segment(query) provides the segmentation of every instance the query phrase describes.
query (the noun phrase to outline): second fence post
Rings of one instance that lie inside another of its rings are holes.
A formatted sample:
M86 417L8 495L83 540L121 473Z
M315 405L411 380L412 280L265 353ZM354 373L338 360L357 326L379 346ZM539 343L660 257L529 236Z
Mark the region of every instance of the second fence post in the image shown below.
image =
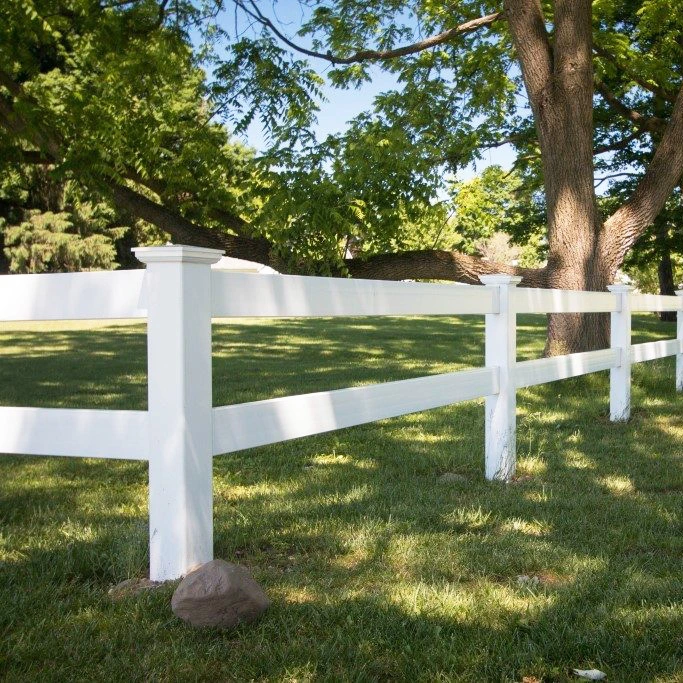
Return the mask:
M485 315L485 366L490 367L497 367L499 371L499 393L485 398L485 475L487 479L507 481L514 475L516 466L516 389L514 383L514 369L516 362L516 315L512 298L513 291L522 278L508 275L489 275L480 276L480 280L494 291L495 298L498 302L498 312Z
M676 391L680 392L683 391L683 311L680 307L677 311L677 338L679 346L676 356ZM679 304L683 304L683 290L678 289L675 294L679 297Z
M133 249L136 257L147 265L145 280L148 315L149 516L150 550L150 577L154 582L179 578L194 566L213 559L212 433L211 302L211 264L219 260L223 252L219 250L177 245Z
M615 294L620 303L617 311L611 313L611 348L620 351L620 364L610 370L610 420L614 422L623 422L628 420L630 416L631 392L631 314L630 293L633 289L630 285L616 284L607 287L609 291Z

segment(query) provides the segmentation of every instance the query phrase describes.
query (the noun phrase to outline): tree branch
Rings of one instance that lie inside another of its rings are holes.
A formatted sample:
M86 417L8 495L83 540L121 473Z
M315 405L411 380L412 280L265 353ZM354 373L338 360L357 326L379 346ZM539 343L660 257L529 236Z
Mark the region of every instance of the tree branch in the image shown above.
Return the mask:
M641 137L646 131L639 129L637 131L613 143L598 146L594 148L594 154L597 155L612 151L616 151L624 149L632 142Z
M410 279L435 279L455 281L471 284L480 284L479 275L505 273L522 276L522 286L533 287L547 287L545 269L535 269L515 267L488 261L454 251L433 250L409 251L408 252L381 254L364 259L347 259L345 263L351 275L358 278L393 280Z
M655 84L649 83L628 67L619 61L616 57L603 47L593 44L593 51L599 56L610 62L626 76L642 88L651 92L661 98L672 103L676 101L676 93L661 87Z
M468 21L453 28L415 43L390 50L381 51L365 49L359 50L350 56L344 57L327 52L323 53L306 48L295 43L279 30L275 24L261 12L253 0L249 0L250 10L242 0L236 0L236 5L256 21L268 29L283 42L293 50L311 57L325 60L330 62L334 65L348 65L365 61L381 61L401 57L420 52L452 40L458 36L476 31L485 26L489 26L498 20L503 18L503 12L498 12Z
M628 106L612 93L603 82L596 78L595 83L596 88L609 106L623 117L629 120L637 126L640 130L644 130L650 132L662 132L667 127L667 121L658 117L647 117Z
M620 177L639 177L640 174L631 172L616 172L618 173L609 174L604 176L600 178L596 178L597 182L594 185L596 189L603 183L608 180Z
M282 265L271 258L272 244L263 238L251 238L232 235L196 224L164 206L153 201L124 185L105 179L104 182L110 190L117 206L125 210L133 216L144 220L169 233L177 243L213 248L224 249L227 255L280 267Z
M38 150L19 150L17 151L19 162L26 164L40 166L38 165L47 166L52 165L55 163L54 159Z
M0 70L0 85L4 87L15 97L19 97L23 92L23 88L8 74L2 70Z
M605 223L605 244L606 258L611 259L618 265L635 242L657 216L683 175L683 85L676 99L671 117L658 145L652 160L629 200L613 213Z
M524 80L533 110L537 115L543 103L543 97L553 72L553 54L545 24L542 7L539 0L505 0L505 12L511 30L514 46L518 56Z
M242 236L247 237L253 234L248 222L241 218L240 216L229 211L218 207L210 207L208 210L209 215L227 228ZM125 177L137 184L147 188L156 194L163 200L168 198L168 185L162 180L157 178L143 177L133 169L129 167L126 171Z

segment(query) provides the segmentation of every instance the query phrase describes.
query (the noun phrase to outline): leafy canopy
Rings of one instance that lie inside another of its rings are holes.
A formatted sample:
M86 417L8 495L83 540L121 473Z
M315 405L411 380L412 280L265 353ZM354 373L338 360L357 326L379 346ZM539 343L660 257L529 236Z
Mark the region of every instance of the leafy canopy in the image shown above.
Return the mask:
M514 193L526 193L526 220L504 213L513 235L522 242L536 233L542 206L539 150L509 30L499 3L464 0L456 2L377 0L302 0L286 4L252 0L178 0L6 0L0 9L0 69L21 85L27 96L14 102L39 138L46 126L60 143L56 172L66 179L76 178L106 193L103 177L137 185L199 224L267 237L283 259L304 270L310 264L338 267L351 240L361 256L408 247L430 247L430 225L444 224L443 201L451 192L454 174L492 147L508 143L519 151L514 180L524 185ZM683 0L597 1L593 5L596 78L622 105L665 120L680 82ZM617 174L632 166L634 154L650 153L655 135L599 97L595 102L595 146L606 150L598 159L598 169ZM344 132L318 141L312 131L324 84L354 92L372 78L375 68L388 72L398 85L379 94L370 109L351 120ZM480 212L448 223L461 239L450 242L470 250L475 234L491 230L486 204L497 205L495 183L487 182ZM255 124L264 127L271 145L258 158L231 140L225 126L240 134ZM21 163L17 134L0 128L0 164ZM461 217L467 213L468 191L455 187ZM428 49L417 49L425 38L448 33L451 38L435 40ZM552 5L545 2L547 24L552 35ZM224 220L227 214L245 219L247 223Z

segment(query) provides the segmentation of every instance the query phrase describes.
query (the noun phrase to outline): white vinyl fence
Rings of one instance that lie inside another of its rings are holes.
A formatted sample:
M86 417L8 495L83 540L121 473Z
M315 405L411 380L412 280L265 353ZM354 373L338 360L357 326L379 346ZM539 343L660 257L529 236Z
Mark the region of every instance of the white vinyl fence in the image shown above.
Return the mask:
M610 419L621 422L630 416L630 364L676 355L676 390L683 391L683 316L680 311L676 339L631 346L631 311L682 310L683 298L633 294L628 286L614 285L605 293L515 288L520 279L506 275L482 276L483 286L459 287L450 285L354 280L292 276L235 274L210 269L223 253L217 250L173 245L135 249L146 271L0 276L0 321L87 319L146 318L148 339L148 411L0 407L0 453L112 458L149 461L150 576L154 580L174 579L213 557L212 456L443 406L485 396L485 474L488 479L508 480L515 471L516 389L610 369ZM485 368L212 408L211 317L242 317L446 315L485 314ZM612 323L611 348L516 363L516 313L611 312Z

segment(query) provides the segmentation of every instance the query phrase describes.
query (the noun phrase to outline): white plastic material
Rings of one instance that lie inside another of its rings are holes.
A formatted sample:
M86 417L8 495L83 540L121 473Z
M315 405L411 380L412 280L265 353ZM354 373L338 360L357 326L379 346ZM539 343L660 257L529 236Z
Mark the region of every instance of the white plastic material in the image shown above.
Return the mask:
M217 250L174 246L136 249L136 256L147 264L148 346L150 579L156 582L178 578L195 566L213 560L212 457L212 377L211 354L211 264L217 262L223 252Z
M485 408L485 475L487 479L507 481L514 475L516 466L516 393L514 372L516 361L516 319L514 289L522 278L504 275L490 275L479 278L495 293L497 304L497 312L485 315L486 338L485 363L488 368L497 368L499 375L499 393L486 397Z

